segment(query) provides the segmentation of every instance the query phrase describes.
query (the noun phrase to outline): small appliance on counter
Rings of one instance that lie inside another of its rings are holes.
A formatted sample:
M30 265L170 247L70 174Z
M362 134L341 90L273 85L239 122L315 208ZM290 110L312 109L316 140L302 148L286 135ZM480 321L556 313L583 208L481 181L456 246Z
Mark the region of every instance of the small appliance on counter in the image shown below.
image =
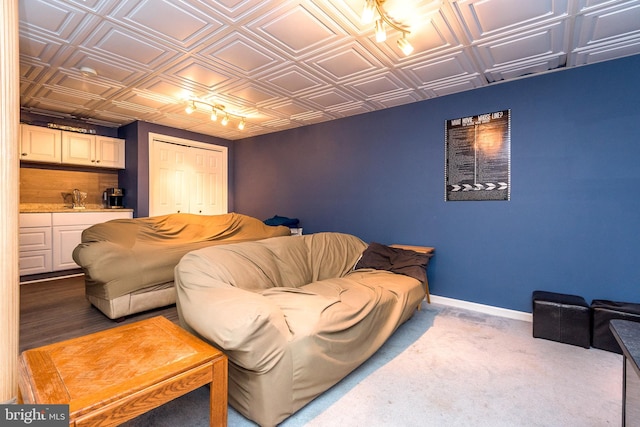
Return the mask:
M124 199L124 189L120 188L107 188L103 195L103 199L104 207L112 209L124 208L123 197Z

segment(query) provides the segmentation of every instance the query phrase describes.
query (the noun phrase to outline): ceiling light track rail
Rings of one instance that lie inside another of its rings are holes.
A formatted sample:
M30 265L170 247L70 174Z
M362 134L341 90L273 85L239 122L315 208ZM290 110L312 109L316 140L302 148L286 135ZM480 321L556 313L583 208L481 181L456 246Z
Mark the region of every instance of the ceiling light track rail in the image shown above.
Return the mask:
M211 121L217 121L218 117L222 117L220 123L224 126L226 126L232 118L238 121L237 128L240 130L244 130L246 123L246 118L243 116L228 112L225 106L221 104L212 103L196 98L188 98L185 110L186 114L191 114L200 108L208 111Z

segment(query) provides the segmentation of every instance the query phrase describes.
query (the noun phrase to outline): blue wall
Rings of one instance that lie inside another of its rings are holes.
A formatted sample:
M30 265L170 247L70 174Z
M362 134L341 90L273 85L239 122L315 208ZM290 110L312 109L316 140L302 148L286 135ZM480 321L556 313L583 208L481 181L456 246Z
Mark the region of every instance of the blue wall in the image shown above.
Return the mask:
M589 301L595 298L640 302L640 266L638 250L640 227L640 85L637 81L640 55L613 61L539 76L385 110L235 142L234 189L236 211L266 219L275 214L300 218L305 233L339 231L354 234L366 241L436 246L436 254L428 270L432 294L522 311L531 311L531 291L538 289L582 295ZM502 110L511 109L511 201L444 202L444 122L448 119Z

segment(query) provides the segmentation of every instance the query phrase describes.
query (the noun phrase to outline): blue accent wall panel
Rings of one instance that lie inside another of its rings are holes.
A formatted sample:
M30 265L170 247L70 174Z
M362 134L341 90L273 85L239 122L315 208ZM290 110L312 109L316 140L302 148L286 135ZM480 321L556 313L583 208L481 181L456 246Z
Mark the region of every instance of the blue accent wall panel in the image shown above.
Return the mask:
M336 231L354 234L366 241L436 246L436 254L428 270L432 294L522 311L531 311L531 292L537 289L581 295L588 301L598 298L640 303L640 264L638 260L640 224L640 86L637 82L640 55L548 74L361 115L234 142L234 191L236 211L266 219L276 214L299 218L305 233ZM511 201L444 202L444 126L447 119L490 112L511 109Z

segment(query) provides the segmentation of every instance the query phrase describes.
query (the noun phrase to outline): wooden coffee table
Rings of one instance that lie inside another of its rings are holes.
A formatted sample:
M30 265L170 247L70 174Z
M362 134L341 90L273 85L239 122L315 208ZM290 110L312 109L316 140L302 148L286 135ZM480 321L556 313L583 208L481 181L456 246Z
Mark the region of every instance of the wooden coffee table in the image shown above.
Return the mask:
M227 426L227 357L221 352L188 333L164 317L160 316L73 339L24 351L20 357L19 368L20 402L35 404L69 404L70 426L106 426L117 425L135 417L206 384L210 384L210 426Z

